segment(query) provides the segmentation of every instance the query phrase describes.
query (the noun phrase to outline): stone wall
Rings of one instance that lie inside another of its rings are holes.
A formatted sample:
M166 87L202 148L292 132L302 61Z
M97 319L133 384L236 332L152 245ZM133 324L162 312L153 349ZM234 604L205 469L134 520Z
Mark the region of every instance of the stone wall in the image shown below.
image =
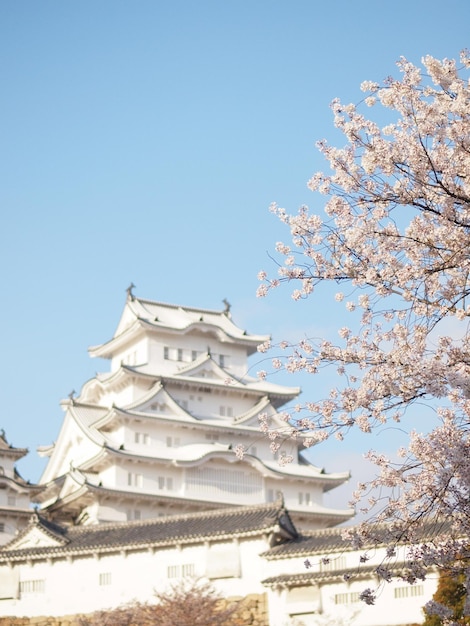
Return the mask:
M252 594L244 598L230 598L223 601L225 603L230 605L236 602L238 607L232 618L233 626L269 626L268 610L267 605L267 598L265 594L261 595ZM83 626L86 621L85 616L68 616L64 617L0 617L0 626Z

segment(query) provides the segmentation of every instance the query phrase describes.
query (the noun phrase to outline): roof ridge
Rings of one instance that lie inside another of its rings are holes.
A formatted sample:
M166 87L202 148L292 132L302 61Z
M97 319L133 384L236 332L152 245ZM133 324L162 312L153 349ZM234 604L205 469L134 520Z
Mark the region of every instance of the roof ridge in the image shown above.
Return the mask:
M283 511L285 508L283 504L278 501L270 503L264 503L257 505L245 505L227 508L216 509L173 515L168 515L140 520L131 520L120 522L107 522L90 525L78 525L69 527L69 531L79 532L84 531L88 532L93 531L99 532L108 529L131 527L148 526L155 524L164 524L182 520L186 521L189 519L198 519L206 517L220 517L252 512L271 510L276 511Z
M188 306L176 304L173 304L161 301L152 300L147 298L140 298L134 295L134 300L136 300L141 304L147 303L153 305L161 306L172 309L187 311L199 312L203 312L221 315L224 315L224 310L213 309L205 308L200 308L192 306Z

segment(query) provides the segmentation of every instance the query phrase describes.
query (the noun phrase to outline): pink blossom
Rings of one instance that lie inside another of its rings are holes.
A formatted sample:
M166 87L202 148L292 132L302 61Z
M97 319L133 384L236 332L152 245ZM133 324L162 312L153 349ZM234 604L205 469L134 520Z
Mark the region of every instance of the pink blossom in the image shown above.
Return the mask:
M317 144L330 173L314 173L307 186L316 193L322 217L304 206L294 216L274 204L271 209L290 232L291 243L278 243L276 249L281 258L277 277L270 280L262 271L258 295L265 297L274 286L287 284L294 300L312 300L312 313L326 304L318 284L327 283L337 292L329 307L348 299L340 308L340 315L348 311L348 327L338 323L340 339L322 338L282 343L285 355L272 361L276 369L283 364L290 373L309 373L318 377L317 396L291 413L292 437L301 436L304 445L312 445L331 435L342 441L350 431L381 432L400 421L400 428L408 433L408 443L400 449L396 461L376 451L367 456L375 468L370 483L359 487L354 495L371 517L350 535L355 547L377 539L375 522L386 522L381 538L388 545L388 558L393 559L400 536L412 547L403 580L413 582L424 576L428 567L455 567L462 550L461 538L470 536L470 436L470 282L470 151L469 147L470 55L462 53L460 63L424 56L422 69L402 58L397 63L399 78L389 78L382 85L366 80L361 87L369 95L358 107L334 100L331 105L335 126L344 136L340 149L321 139ZM414 431L412 404L431 414L425 434ZM438 517L447 530L426 541L422 538ZM380 127L379 107L388 108L386 126ZM375 601L374 592L368 589L361 596L368 605ZM330 373L338 378L324 386L322 376ZM389 570L385 565L377 573L386 582ZM265 433L271 432L267 422L261 422Z

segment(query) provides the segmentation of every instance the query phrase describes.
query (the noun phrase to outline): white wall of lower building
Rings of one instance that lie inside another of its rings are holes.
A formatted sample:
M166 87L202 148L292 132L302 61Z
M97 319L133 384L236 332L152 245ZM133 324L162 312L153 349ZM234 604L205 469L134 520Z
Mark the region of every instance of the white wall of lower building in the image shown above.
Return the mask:
M164 589L184 576L208 577L223 596L243 596L253 593L262 593L266 591L260 582L266 575L267 562L258 555L268 547L265 539L256 538L243 540L192 545L179 547L174 546L156 551L150 549L137 552L118 552L110 555L51 560L30 563L24 562L11 568L0 566L0 581L9 579L17 581L17 597L0 599L0 616L57 616L92 612L96 610L111 608L134 601L151 602L154 596L154 589Z
M372 572L348 581L340 580L292 586L264 587L261 581L270 576L305 571L302 557L298 556L269 562L259 555L268 548L265 538L255 537L199 544L129 552L123 551L108 555L54 559L0 567L0 587L4 595L17 596L0 599L0 616L57 616L113 608L133 601L152 602L155 588L161 590L185 576L208 577L224 597L268 593L270 626L316 625L395 626L423 622L422 606L432 597L437 585L437 576L433 576L412 586L398 580L379 586L376 605L368 606L359 601L359 594L367 587L377 589L378 579ZM348 553L348 560L355 561L358 553ZM9 593L8 589L16 589L15 593Z

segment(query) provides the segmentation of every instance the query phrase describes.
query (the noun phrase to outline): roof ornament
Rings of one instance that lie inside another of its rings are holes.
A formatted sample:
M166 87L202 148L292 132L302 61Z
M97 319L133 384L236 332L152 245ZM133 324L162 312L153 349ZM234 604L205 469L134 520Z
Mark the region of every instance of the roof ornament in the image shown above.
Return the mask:
M231 305L225 297L222 301L225 306L223 313L227 315L231 314L230 313Z
M74 397L75 393L76 393L74 389L68 394L68 397L72 404L74 404Z
M135 287L136 287L131 281L131 283L127 289L126 288L127 296L132 302L135 298L135 297L132 291Z

